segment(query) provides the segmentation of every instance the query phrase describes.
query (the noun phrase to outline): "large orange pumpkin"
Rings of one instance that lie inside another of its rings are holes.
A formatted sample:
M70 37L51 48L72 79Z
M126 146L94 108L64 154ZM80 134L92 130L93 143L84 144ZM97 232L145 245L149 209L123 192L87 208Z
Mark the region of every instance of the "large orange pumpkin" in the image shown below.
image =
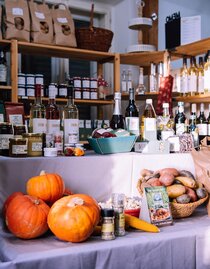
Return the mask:
M18 195L12 199L9 203L7 207L6 214L6 219L5 217L6 224L9 230L16 236L23 239L29 239L38 237L45 233L48 229L47 218L50 208L46 203L39 198L27 195Z
M40 198L44 201L50 204L52 204L57 200L63 196L65 188L65 185L63 180L61 176L55 173L49 173L49 174L42 171L39 176L37 176L30 178L27 182L26 186L27 194Z
M6 211L9 204L15 197L21 195L25 195L21 192L13 192L12 194L8 196L8 197L5 201L3 205L2 212L4 218L6 215Z
M76 194L67 196L60 199L53 204L48 215L48 223L49 227L54 234L60 239L65 241L76 242L80 242L86 240L92 233L96 225L98 224L100 215L100 210L98 205L96 201L91 197L85 194Z

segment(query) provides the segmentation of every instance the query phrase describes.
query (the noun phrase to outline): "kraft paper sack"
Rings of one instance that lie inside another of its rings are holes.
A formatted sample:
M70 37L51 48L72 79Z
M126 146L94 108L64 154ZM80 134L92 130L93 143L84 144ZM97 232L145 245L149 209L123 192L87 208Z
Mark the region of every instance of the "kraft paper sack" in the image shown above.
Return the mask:
M52 13L53 22L54 28L54 36L55 44L64 46L75 47L77 46L75 34L75 29L74 22L72 18L71 13L67 6L64 4L58 4L53 7L51 11Z
M4 23L3 27L4 29L4 38L7 39L16 39L22 41L30 41L30 23L28 6L27 1L23 0L5 0L4 13L3 19Z
M32 1L28 1L30 13L31 23L31 32L30 36L31 38L31 42L46 44L53 44L53 26L51 12L49 7L44 1L41 3L36 2Z
M201 144L200 151L196 151L194 148L191 152L192 157L194 162L195 168L195 172L196 180L204 185L204 186L210 195L210 146L207 145L207 138L204 138L201 142ZM210 201L208 201L207 210L208 208L208 214L210 217Z

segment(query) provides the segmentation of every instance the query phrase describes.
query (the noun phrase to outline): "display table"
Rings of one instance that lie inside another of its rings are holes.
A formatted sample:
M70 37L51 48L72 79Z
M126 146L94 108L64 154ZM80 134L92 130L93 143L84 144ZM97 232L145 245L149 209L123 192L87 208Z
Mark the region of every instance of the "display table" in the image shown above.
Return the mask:
M50 233L38 239L28 240L20 240L4 229L2 218L0 224L0 268L39 269L43 268L56 269L78 268L91 269L95 268L114 269L124 268L133 269L140 268L145 269L168 269L172 268L179 269L201 269L210 268L210 222L205 207L200 207L192 217L180 220L175 220L174 225L161 228L161 232L157 234L134 231L129 232L123 237L119 237L111 241L103 241L98 237L91 237L85 242L75 244L58 240ZM138 195L136 185L141 169L146 168L153 170L165 167L172 167L189 170L194 173L194 167L192 158L190 154L145 155L136 153L105 155L98 155L90 153L83 157L31 158L23 158L19 159L4 157L0 157L0 208L8 195L15 191L25 191L25 183L29 178L38 174L42 170L58 173L62 176L67 186L75 192L86 193L92 196L99 201L105 201L114 192L122 192L129 196Z

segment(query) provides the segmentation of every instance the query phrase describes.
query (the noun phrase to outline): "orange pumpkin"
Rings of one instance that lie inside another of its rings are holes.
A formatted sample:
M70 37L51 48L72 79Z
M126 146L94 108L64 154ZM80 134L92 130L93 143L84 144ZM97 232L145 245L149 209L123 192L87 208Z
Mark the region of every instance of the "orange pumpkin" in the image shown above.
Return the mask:
M5 201L3 205L2 212L4 218L6 215L6 211L8 206L10 202L11 200L12 202L12 198L13 200L16 196L23 195L23 193L21 192L15 192L13 193L9 196L8 197Z
M42 171L39 176L37 176L30 178L27 182L26 186L27 194L40 198L44 201L50 204L52 204L57 200L63 196L65 188L65 185L63 180L61 176L57 174L53 173L49 173L49 174Z
M91 197L85 194L73 194L75 195L66 196L60 199L53 204L48 215L48 223L49 227L54 234L60 239L65 241L76 242L81 242L86 240L92 233L96 225L98 224L100 215L100 210L98 205L96 201Z
M9 230L16 236L23 239L29 239L38 237L45 233L48 229L47 218L50 208L44 201L35 197L27 195L18 195L12 199L9 203L6 212L6 219L5 217L6 224Z

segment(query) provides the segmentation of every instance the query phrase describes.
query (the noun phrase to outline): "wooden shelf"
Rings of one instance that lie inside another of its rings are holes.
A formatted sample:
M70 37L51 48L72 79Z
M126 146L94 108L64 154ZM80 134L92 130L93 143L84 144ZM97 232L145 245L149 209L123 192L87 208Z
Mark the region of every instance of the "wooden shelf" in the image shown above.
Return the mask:
M26 42L18 41L18 51L19 53L28 54L35 54L48 56L53 57L68 58L92 61L96 61L101 63L106 62L113 62L114 60L115 54L113 53L105 52L93 51L75 48L48 45L42 44L30 43Z
M0 90L12 90L12 86L7 86L9 85L3 86L5 85L0 85Z
M185 96L187 97L182 96L174 97L173 99L176 101L181 101L187 103L210 103L210 95L209 93L207 94L203 94L192 96Z

